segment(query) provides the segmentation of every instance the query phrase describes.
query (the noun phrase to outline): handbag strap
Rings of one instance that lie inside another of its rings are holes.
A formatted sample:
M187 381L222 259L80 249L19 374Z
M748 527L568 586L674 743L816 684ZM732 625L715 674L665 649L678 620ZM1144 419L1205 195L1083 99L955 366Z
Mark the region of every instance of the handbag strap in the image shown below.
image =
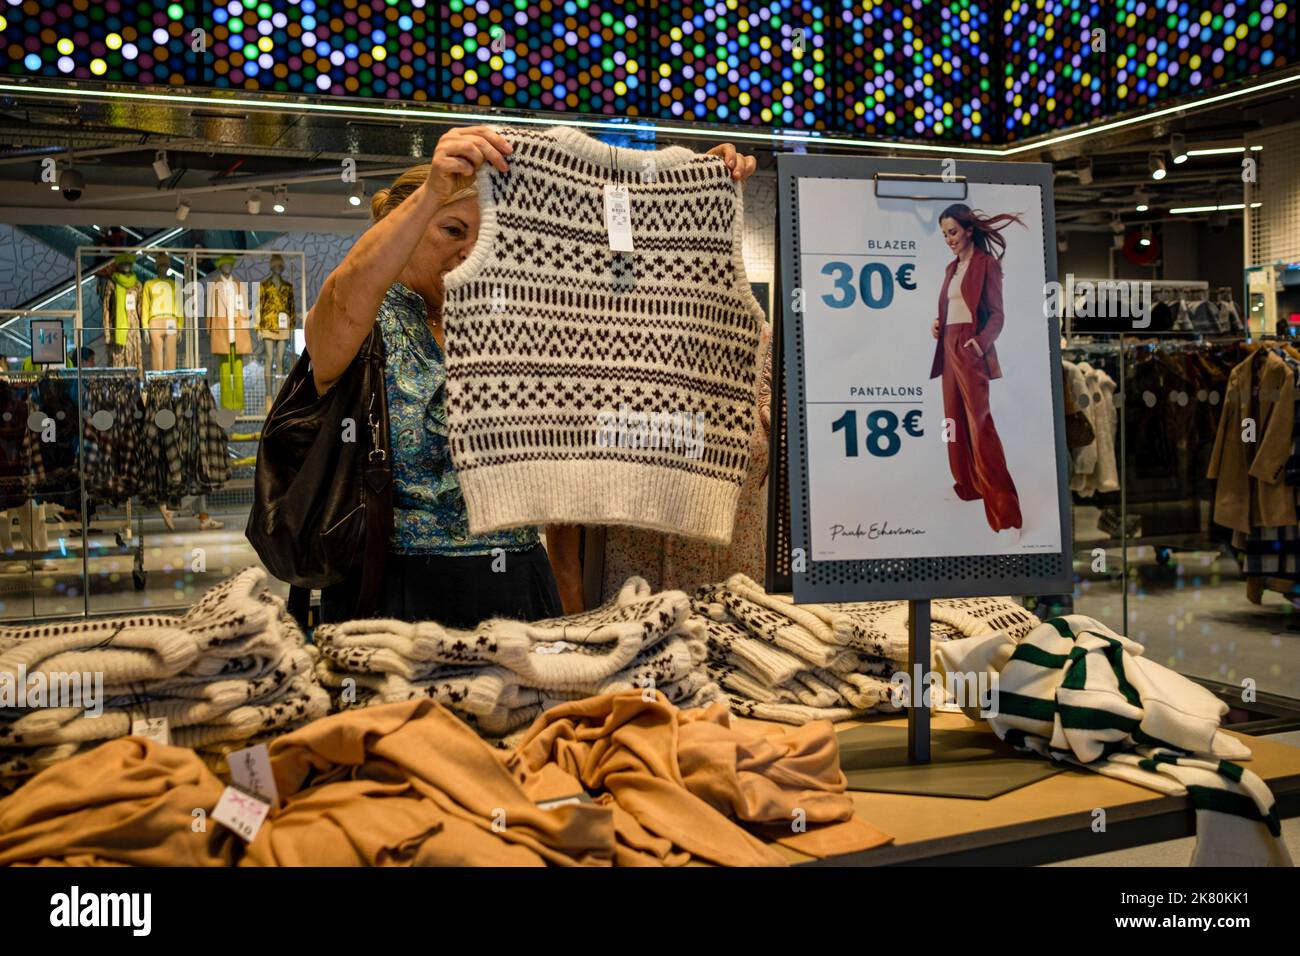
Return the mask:
M364 506L366 511L366 540L362 557L362 571L356 610L356 617L369 617L376 609L391 536L393 520L391 500L391 450L389 446L387 404L384 375L386 356L382 337L377 323L359 353L359 359L365 363L369 390L366 400L366 416L365 429L369 444L361 482Z

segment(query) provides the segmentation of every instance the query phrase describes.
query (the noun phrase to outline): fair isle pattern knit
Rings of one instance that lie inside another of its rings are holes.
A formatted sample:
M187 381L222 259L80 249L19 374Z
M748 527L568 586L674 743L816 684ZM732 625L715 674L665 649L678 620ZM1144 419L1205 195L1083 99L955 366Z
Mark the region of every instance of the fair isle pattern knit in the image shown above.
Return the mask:
M695 594L695 619L702 623L708 648L707 673L728 693L731 710L740 715L799 724L821 719L845 720L870 711L891 712L900 708L891 695L890 677L905 666L908 647L906 601L795 605L786 597L767 594L757 583L742 575L734 575L724 584L703 587ZM1018 640L1039 622L1021 606L1002 598L940 599L931 603L931 640L934 644L980 634L1005 633Z
M316 655L280 598L270 593L265 571L250 567L209 590L182 616L150 615L56 623L0 629L0 678L14 686L22 673L30 685L38 673L52 687L57 675L82 674L103 675L102 713L91 717L82 708L45 706L0 709L0 778L21 777L108 740L129 735L135 719L167 717L172 744L200 749L231 744L327 714L329 699L314 677Z
M546 708L583 697L636 689L661 692L680 707L702 705L722 699L722 690L709 680L703 664L707 651L700 625L692 619L690 601L682 591L652 593L643 579L629 579L614 601L590 612L532 623L497 618L465 631L444 628L433 622L410 623L383 619L322 625L313 634L321 653L315 672L339 710L429 697L452 710L486 737L501 737L524 727Z
M624 525L676 533L725 545L731 539L738 496L748 465L762 316L746 277L741 250L743 211L741 190L720 160L677 147L651 152L607 146L572 128L503 131L514 147L505 175L485 164L477 174L482 226L468 260L445 277L444 317L451 450L474 533L555 522ZM611 252L604 219L606 183L628 188L635 252Z
M986 719L999 737L1021 749L1166 793L1188 796L1197 812L1197 843L1192 865L1291 865L1272 794L1256 774L1232 761L1250 758L1250 749L1239 739L1219 729L1228 707L1205 688L1143 656L1143 647L1086 616L1070 615L1045 621L1019 642L1003 632L949 643L936 648L937 669L942 673L987 673L997 676L996 715ZM966 710L976 720L979 711Z

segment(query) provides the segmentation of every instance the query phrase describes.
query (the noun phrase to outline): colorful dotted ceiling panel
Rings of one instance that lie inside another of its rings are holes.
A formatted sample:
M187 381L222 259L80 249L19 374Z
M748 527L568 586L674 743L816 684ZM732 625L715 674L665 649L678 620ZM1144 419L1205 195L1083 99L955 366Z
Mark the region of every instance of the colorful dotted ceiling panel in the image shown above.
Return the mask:
M640 115L646 72L640 57L643 10L636 4L596 0L543 0L534 4L524 0L443 0L440 15L445 26L441 42L444 97L448 102L538 109Z
M425 0L392 3L376 0L217 0L208 4L206 23L210 36L211 85L245 89L423 100L438 99L434 10Z
M1003 125L1006 137L1022 137L1093 120L1106 112L1108 91L1107 68L1109 52L1094 48L1093 31L1104 28L1106 22L1102 3L1085 0L1009 0L1003 8L1001 25L1004 81Z
M690 119L814 129L833 127L833 94L826 6L794 0L704 0L695 3L676 0L656 5L651 26L649 49L651 111L660 115Z
M127 2L120 0L69 0L62 2L27 0L7 0L0 4L0 62L5 73L86 79L105 79L152 84L181 84L201 82L202 74L197 57L190 53L189 33L197 24L191 3Z
M1262 72L1296 59L1294 5L1272 0L1247 0L1238 4L1221 0L1196 0L1190 3L1177 0L1114 0L1112 16L1115 110L1128 110L1167 98L1184 95Z
M991 140L995 131L995 80L989 49L991 3L981 0L958 0L940 5L921 0L839 0L837 60L839 64L841 120L853 129L909 137Z
M945 0L471 0L0 0L0 64L4 73L75 79L241 89L674 118L730 124L853 131L877 135L990 141L1028 136L1197 92L1298 62L1296 0ZM206 29L207 50L191 50L192 30ZM1091 31L1104 30L1105 51L1093 49Z

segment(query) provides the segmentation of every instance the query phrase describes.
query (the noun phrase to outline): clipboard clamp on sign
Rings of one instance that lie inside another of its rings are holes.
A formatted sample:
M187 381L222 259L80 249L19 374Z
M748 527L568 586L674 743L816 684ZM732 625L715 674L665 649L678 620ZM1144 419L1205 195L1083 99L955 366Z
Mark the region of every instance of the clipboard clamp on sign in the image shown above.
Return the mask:
M873 176L874 191L877 198L909 199L918 201L937 200L965 200L967 196L967 178L963 176L946 177L942 175L891 173L877 172Z

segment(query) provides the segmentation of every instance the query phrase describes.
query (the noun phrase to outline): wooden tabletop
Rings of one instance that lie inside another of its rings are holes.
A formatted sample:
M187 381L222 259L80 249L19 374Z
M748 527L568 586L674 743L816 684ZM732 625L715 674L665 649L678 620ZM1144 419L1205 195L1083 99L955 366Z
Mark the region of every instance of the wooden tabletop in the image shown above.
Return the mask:
M831 858L825 862L870 865L932 861L975 862L1016 862L997 858L992 850L1011 844L1040 844L1025 862L1067 858L1191 835L1196 828L1189 798L1171 796L1088 771L1068 770L988 800L849 791L858 816L895 838L892 844L868 851ZM1300 748L1262 738L1243 736L1254 757L1242 763L1270 785L1283 817L1300 811ZM957 714L934 713L931 718L932 729L989 730L988 725ZM778 725L760 721L737 719L735 723L773 732ZM1097 807L1105 810L1106 832L1098 832L1092 827ZM906 718L895 717L870 723L906 727ZM777 848L795 863L809 859L789 849ZM836 724L837 731L860 725L860 721Z

